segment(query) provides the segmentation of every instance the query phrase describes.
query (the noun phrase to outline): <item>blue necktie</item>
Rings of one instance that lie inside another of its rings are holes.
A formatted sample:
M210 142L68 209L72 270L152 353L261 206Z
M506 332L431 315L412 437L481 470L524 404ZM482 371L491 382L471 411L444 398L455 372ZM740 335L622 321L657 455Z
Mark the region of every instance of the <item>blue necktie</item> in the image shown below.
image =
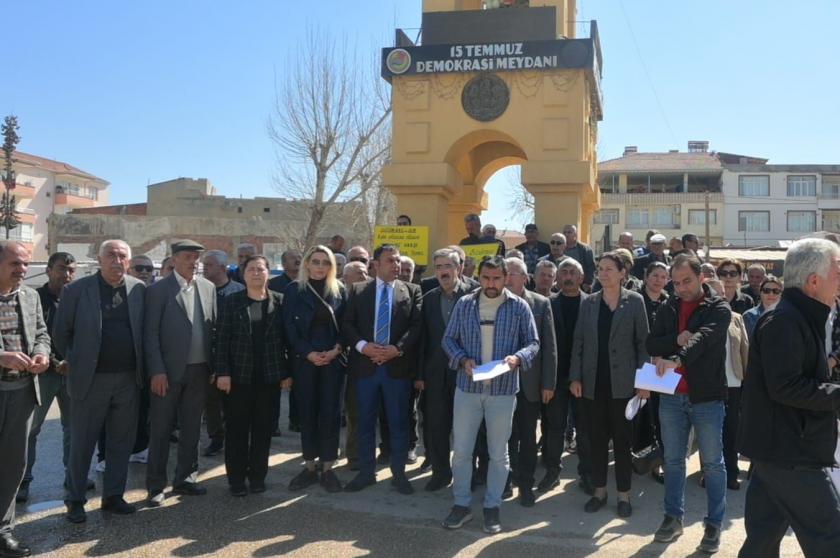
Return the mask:
M390 311L389 292L390 286L385 282L382 287L377 314L376 325L377 328L375 333L374 340L377 344L384 345L388 345L390 336Z

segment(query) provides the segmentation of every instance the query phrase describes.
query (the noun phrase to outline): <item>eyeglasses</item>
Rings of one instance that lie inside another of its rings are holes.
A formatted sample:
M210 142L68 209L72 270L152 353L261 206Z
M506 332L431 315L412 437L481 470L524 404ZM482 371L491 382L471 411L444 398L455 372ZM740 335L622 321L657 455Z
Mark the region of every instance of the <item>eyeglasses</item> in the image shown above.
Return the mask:
M352 257L348 260L351 262L360 262L366 264L368 263L368 259L363 257L355 256L357 257Z
M146 272L153 272L154 268L152 265L136 265L132 267L134 271L139 273Z
M567 243L564 241L551 240L550 243L552 245L564 245Z
M771 294L778 295L782 293L782 290L778 288L770 288L766 287L761 289L761 293L764 294Z
M320 266L330 266L331 264L329 260L313 259L311 259L310 262L311 265Z
M741 274L736 270L732 270L728 271L722 270L717 272L718 276L722 278L727 277L734 278L739 276Z

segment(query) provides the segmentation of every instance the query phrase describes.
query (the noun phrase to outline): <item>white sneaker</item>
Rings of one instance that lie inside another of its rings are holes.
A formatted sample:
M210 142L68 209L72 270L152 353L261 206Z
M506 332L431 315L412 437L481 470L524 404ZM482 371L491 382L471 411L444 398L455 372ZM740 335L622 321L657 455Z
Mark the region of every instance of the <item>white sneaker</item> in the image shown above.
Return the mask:
M129 459L129 463L135 463L146 464L148 460L148 448L139 452L132 454Z
M103 473L106 469L106 462L107 461L103 460L102 461L98 461L94 468L96 472L98 472Z

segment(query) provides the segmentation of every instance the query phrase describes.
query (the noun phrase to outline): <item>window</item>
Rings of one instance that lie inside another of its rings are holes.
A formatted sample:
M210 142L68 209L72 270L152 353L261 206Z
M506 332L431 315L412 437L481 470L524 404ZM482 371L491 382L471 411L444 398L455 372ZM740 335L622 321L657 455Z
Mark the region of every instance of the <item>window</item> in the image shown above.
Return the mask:
M826 182L824 177L823 179L821 197L829 199L840 199L840 182Z
M787 228L788 232L814 232L816 229L816 211L787 211Z
M654 226L670 228L674 228L677 224L675 220L675 211L673 206L663 206L661 207L654 207L653 210L652 225Z
M619 220L619 209L602 209L595 214L593 221L594 224L618 224Z
M792 175L787 177L787 196L792 197L812 197L816 196L816 176L796 176Z
M765 196L769 196L769 175L741 175L739 178L739 196L744 197Z
M649 216L647 208L631 208L627 210L627 226L634 228L647 228L649 225Z
M9 231L9 239L24 242L33 242L33 225L26 223L22 223Z
M706 225L706 211L698 209L690 209L688 213L688 225ZM717 225L717 209L710 209L709 212L711 225Z
M741 232L766 232L770 230L770 211L738 211L738 230Z

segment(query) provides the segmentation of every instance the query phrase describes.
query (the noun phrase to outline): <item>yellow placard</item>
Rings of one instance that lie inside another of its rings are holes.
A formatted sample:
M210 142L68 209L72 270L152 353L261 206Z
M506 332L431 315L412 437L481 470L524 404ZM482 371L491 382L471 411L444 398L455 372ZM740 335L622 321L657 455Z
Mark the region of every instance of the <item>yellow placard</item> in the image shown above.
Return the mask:
M489 243L487 244L464 245L460 247L464 250L466 256L471 257L475 260L477 266L486 255L492 257L497 255L499 248L499 243Z
M400 254L411 257L417 266L424 266L428 264L429 248L429 226L376 226L374 233L374 247L384 244L391 244L395 245L399 248Z

